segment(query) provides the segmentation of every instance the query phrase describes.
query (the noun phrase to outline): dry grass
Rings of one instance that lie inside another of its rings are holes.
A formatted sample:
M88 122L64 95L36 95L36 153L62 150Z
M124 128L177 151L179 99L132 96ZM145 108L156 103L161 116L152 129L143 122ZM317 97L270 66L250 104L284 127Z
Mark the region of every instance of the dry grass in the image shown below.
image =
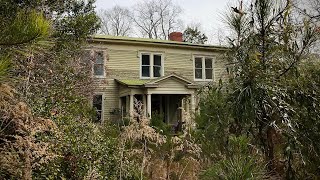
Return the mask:
M55 124L51 120L33 117L27 105L23 102L19 102L15 96L15 91L9 86L5 84L0 84L0 146L1 144L0 153L0 160L2 175L4 175L21 179L31 179L33 170L55 158L55 154L51 153L50 148L50 144L41 141L36 137L42 133L48 133L53 132L56 128Z
M200 146L194 143L194 141L190 134L193 124L191 116L184 111L185 122L186 121L183 133L179 136L173 135L163 135L150 126L150 119L144 116L143 115L141 102L136 102L135 106L137 110L133 112L133 116L130 120L129 126L124 127L120 137L122 143L121 148L123 155L123 159L133 159L139 164L140 172L140 179L146 178L151 179L192 179L196 179L200 170L200 161L198 160L200 156L201 150ZM121 162L122 166L124 166L125 162Z

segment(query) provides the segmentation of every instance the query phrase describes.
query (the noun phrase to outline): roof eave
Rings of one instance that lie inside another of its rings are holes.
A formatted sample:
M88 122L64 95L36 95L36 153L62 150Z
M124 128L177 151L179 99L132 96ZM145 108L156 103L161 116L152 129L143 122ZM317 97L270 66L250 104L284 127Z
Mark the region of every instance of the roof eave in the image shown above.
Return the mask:
M189 89L199 89L200 86L196 84L189 84L185 86Z
M105 43L109 42L109 43L128 44L133 44L150 45L154 45L154 46L158 45L171 47L182 48L199 49L208 50L223 51L227 51L230 49L226 47L211 46L207 45L193 44L186 44L182 43L180 44L173 42L160 42L156 41L152 42L148 41L143 41L127 39L128 40L122 39L114 39L102 38L94 37L90 39L89 38L89 42L98 42Z

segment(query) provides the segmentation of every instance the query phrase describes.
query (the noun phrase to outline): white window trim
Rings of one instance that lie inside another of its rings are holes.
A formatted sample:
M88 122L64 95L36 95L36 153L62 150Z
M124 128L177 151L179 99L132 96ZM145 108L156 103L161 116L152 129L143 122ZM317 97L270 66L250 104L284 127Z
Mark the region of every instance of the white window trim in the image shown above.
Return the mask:
M102 103L101 118L101 123L104 122L104 118L105 106L104 108L105 104L105 100L104 102L105 96L103 92L94 92L93 96L92 96L91 105L93 108L93 97L95 95L101 95L102 97Z
M105 68L106 64L105 51L97 50L95 50L93 56L94 58L92 64L92 74L94 78L106 78L106 70ZM101 52L103 57L103 75L94 75L94 69L95 61L96 53L99 53L97 52Z
M199 82L203 81L204 82L215 81L215 74L214 67L215 61L214 57L210 56L196 55L194 55L193 58L193 73L194 81L199 81ZM209 58L212 59L212 79L206 79L205 76L205 69L206 71L205 64L205 58ZM201 58L202 60L202 79L197 79L195 75L195 69L196 71L195 64L195 58Z
M154 77L153 71L154 61L154 55L160 55L161 57L161 75L159 76L161 77L164 76L164 53L158 52L152 52L142 51L144 52L139 52L139 56L140 68L139 66L140 72L140 79L154 79L159 78L159 77ZM149 64L150 68L149 70L150 74L150 77L143 77L142 74L142 55L149 55L150 59L150 66Z

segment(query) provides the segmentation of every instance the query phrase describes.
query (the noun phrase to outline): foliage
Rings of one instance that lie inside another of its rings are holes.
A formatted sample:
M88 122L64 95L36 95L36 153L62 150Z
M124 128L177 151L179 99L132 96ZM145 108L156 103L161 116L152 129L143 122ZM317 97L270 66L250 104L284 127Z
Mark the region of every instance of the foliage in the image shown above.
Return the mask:
M0 100L4 108L1 117L1 152L2 156L1 177L8 178L28 179L59 178L68 177L76 179L92 174L101 177L111 178L117 176L109 170L114 170L115 164L116 152L113 148L116 143L114 138L105 136L109 134L104 127L100 127L90 122L91 112L86 99L92 91L88 88L91 81L89 75L89 62L83 62L80 57L84 54L79 53L88 36L95 32L98 26L98 19L94 12L93 1L80 1L76 0L68 1L16 1L6 0L1 2L0 14L1 24L0 35L1 39L0 48L1 80L8 80L12 74L16 78L9 84L15 86L20 98L12 99L10 90L3 91L10 93ZM49 128L50 122L58 127L53 134ZM17 99L25 100L28 105L18 101ZM47 118L53 119L55 123L49 120Z
M299 75L284 82L287 86L288 102L289 102L295 112L292 116L297 128L294 136L298 140L287 147L286 152L290 158L292 171L296 173L297 177L314 178L319 177L319 163L320 147L319 140L320 136L319 131L320 126L319 121L319 111L320 109L319 104L320 94L319 90L320 80L319 62L307 62L299 67Z
M28 105L22 101L19 95L13 87L11 74L12 60L18 56L25 58L25 54L20 52L27 52L30 47L40 40L48 36L50 27L49 26L50 23L39 13L32 8L19 8L17 4L10 1L1 1L0 16L0 67L0 105L1 109L0 124L0 152L1 156L0 161L1 165L0 170L0 179L31 179L33 171L53 160L57 156L51 150L52 144L40 140L38 136L51 136L54 132L56 128L55 123L48 119L35 116Z
M172 133L172 126L168 124L163 121L164 117L164 115L163 114L159 114L155 112L154 112L150 121L150 126L157 130L157 132L164 135L168 135Z
M82 120L80 121L75 121L71 118L67 120L67 117L61 117L62 119L57 123L61 132L53 141L55 153L59 155L57 159L46 166L42 166L40 170L35 172L37 179L58 179L62 178L71 179L79 179L83 177L88 176L93 173L97 179L117 179L119 170L118 172L117 166L119 155L117 152L117 144L116 137L112 137L114 133L114 129L106 125L101 126L93 123ZM48 138L49 143L51 142Z
M208 154L213 153L226 162L215 167L212 172L218 174L226 170L230 171L224 167L225 163L248 163L242 158L224 160L224 156L230 157L230 147L226 145L230 142L229 136L246 136L252 140L248 143L263 154L258 154L260 158L264 160L268 171L272 176L286 178L313 178L318 175L315 169L317 162L310 160L318 156L318 143L310 143L310 139L318 136L317 122L320 118L316 115L319 110L317 105L318 93L316 89L318 85L318 72L306 66L306 61L318 57L309 54L317 40L318 36L317 26L313 23L313 19L307 18L301 13L297 15L291 1L282 1L276 2L268 0L256 0L247 8L241 9L242 13L232 11L226 18L229 26L234 32L233 36L229 37L230 45L230 51L226 54L232 69L229 81L222 90L217 92L216 88L212 88L210 93L206 93L200 104L199 127L212 127L212 136L218 139L217 148L209 148ZM202 129L199 130L199 140L212 139L211 134ZM310 124L316 124L316 126L311 128ZM200 125L207 122L207 126ZM244 164L243 167L251 167ZM224 153L221 149L226 148Z
M47 36L48 36L50 26L48 21L39 13L38 13L34 10L28 11L18 10L14 17L9 19L2 17L0 20L4 21L5 28L1 28L0 34L0 45L16 45L21 44L28 43L32 41L37 41L35 40L43 38Z
M40 141L39 136L44 135L54 134L56 127L55 123L48 119L38 118L32 115L29 107L24 103L18 100L16 92L9 86L5 84L0 84L0 137L0 178L3 179L13 178L22 179L31 179L32 173L33 170L38 169L45 164L56 158L56 154L51 151L52 146L53 145L44 141Z
M204 44L208 39L208 37L203 33L201 33L199 29L197 28L199 27L188 27L184 30L183 35L184 41L187 42L197 44Z
M226 146L228 141L229 127L233 122L229 112L231 107L228 103L228 100L221 87L212 87L204 87L200 92L200 101L199 105L200 113L195 115L195 120L197 124L197 129L194 133L201 145L203 153L201 154L204 156L203 159L208 158L209 161L221 160L221 154L227 151Z
M140 168L140 179L144 178L153 179L159 179L164 178L169 179L173 178L192 179L196 178L199 168L199 163L198 159L202 149L194 142L194 138L185 130L179 135L173 133L169 125L163 123L163 118L159 115L154 116L151 121L149 119L142 115L141 102L135 102L136 111L131 119L129 126L124 127L121 133L121 140L123 149L121 149L123 153L123 162L125 162L129 159Z
M262 179L266 178L264 174L264 165L260 162L256 155L249 153L249 139L243 136L236 137L231 135L229 138L229 143L227 148L231 151L228 155L221 160L217 162L206 170L202 175L201 173L201 179L230 179L234 180L249 179Z

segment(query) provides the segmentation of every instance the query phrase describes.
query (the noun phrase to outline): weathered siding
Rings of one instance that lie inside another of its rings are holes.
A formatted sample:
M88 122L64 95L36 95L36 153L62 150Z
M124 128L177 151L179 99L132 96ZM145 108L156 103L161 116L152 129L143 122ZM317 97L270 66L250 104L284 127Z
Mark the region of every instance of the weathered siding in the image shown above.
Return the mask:
M194 77L193 56L198 55L211 56L214 60L214 80L217 81L221 78L224 78L226 74L225 62L221 57L221 53L207 50L199 50L175 48L169 48L153 46L133 45L107 44L98 43L94 44L91 44L89 48L93 50L101 51L105 51L105 60L106 78L95 78L94 83L95 91L104 94L104 120L114 117L109 113L119 106L119 86L114 79L136 79L140 78L140 58L139 56L140 52L161 52L164 56L164 75L167 75L173 72L186 78L193 81ZM168 86L178 86L170 82L166 82ZM206 82L198 82L201 83L208 83Z

